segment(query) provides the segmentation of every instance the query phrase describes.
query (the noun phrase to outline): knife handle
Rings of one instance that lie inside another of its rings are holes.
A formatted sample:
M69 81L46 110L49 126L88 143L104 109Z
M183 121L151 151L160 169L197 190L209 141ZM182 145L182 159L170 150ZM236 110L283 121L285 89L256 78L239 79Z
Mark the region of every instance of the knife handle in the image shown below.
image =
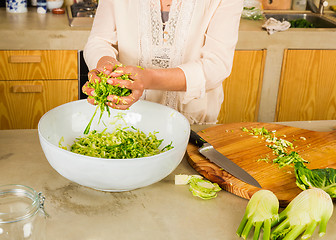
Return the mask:
M196 131L191 130L190 133L190 135L189 142L199 147L199 148L203 146L203 145L208 142L206 141L195 132Z

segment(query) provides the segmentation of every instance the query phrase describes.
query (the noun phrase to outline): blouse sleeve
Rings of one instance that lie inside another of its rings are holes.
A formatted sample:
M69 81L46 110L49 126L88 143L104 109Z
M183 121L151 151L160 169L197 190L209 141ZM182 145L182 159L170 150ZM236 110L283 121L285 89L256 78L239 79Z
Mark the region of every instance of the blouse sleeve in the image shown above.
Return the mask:
M118 51L113 45L117 45L117 36L115 20L113 12L114 12L113 0L100 0L98 7L96 11L95 17L89 37L84 49L84 57L87 65L90 70L96 67L97 63L101 57L106 56L111 56L115 58L117 57Z
M200 53L200 58L194 61L188 62L179 66L185 73L186 79L187 89L182 100L182 104L186 104L193 99L202 98L206 92L218 87L229 76L231 72L235 47L238 40L238 33L241 14L243 7L243 0L222 0L211 19L205 34L205 41Z

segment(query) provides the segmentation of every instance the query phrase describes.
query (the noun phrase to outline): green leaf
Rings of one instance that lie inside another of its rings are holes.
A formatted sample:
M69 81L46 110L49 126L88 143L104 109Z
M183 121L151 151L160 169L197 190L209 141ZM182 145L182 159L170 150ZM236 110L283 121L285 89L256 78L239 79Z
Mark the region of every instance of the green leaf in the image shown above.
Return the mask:
M304 164L300 163L296 163L295 165L295 169L296 181L297 186L303 190L308 189L313 187L322 189L329 194L332 198L336 198L336 169L331 168L319 169L315 169L311 170L307 168Z

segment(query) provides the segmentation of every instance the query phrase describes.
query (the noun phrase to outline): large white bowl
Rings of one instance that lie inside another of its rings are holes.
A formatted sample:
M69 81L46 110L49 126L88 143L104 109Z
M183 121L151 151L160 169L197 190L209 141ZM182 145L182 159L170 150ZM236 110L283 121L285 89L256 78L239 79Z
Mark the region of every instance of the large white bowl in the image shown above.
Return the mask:
M98 125L99 111L92 123L91 129L100 131L107 127L109 132L118 126L133 126L141 130L146 133L157 131L157 137L164 140L161 146L165 146L171 142L174 148L170 150L154 156L132 159L105 159L86 156L70 152L59 147L60 138L64 138L63 146L71 146L76 137L83 136L83 132L94 112L96 107L90 104L85 100L79 100L56 107L45 114L40 120L38 126L38 130L40 142L45 155L50 164L59 174L68 179L81 185L100 190L117 192L131 190L147 186L157 182L161 180L171 173L180 163L185 153L188 142L190 131L190 126L188 120L180 113L170 108L159 104L141 100L137 102L128 110L124 111L111 109L111 114L110 118L105 111L100 124ZM123 120L116 121L114 116L121 113L125 114Z

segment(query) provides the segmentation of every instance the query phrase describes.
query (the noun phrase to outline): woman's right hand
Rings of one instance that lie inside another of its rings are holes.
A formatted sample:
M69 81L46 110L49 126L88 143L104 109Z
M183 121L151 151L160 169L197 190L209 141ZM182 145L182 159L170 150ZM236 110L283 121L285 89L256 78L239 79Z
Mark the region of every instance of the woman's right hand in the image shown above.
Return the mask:
M94 105L96 105L94 98L93 100L94 89L88 87L88 82L100 82L100 78L96 75L101 72L107 75L110 75L116 67L117 66L122 64L115 59L115 58L109 56L105 56L101 58L100 58L95 69L93 69L88 73L88 77L89 81L84 84L82 88L83 93L84 93L89 96L87 99L88 102Z

